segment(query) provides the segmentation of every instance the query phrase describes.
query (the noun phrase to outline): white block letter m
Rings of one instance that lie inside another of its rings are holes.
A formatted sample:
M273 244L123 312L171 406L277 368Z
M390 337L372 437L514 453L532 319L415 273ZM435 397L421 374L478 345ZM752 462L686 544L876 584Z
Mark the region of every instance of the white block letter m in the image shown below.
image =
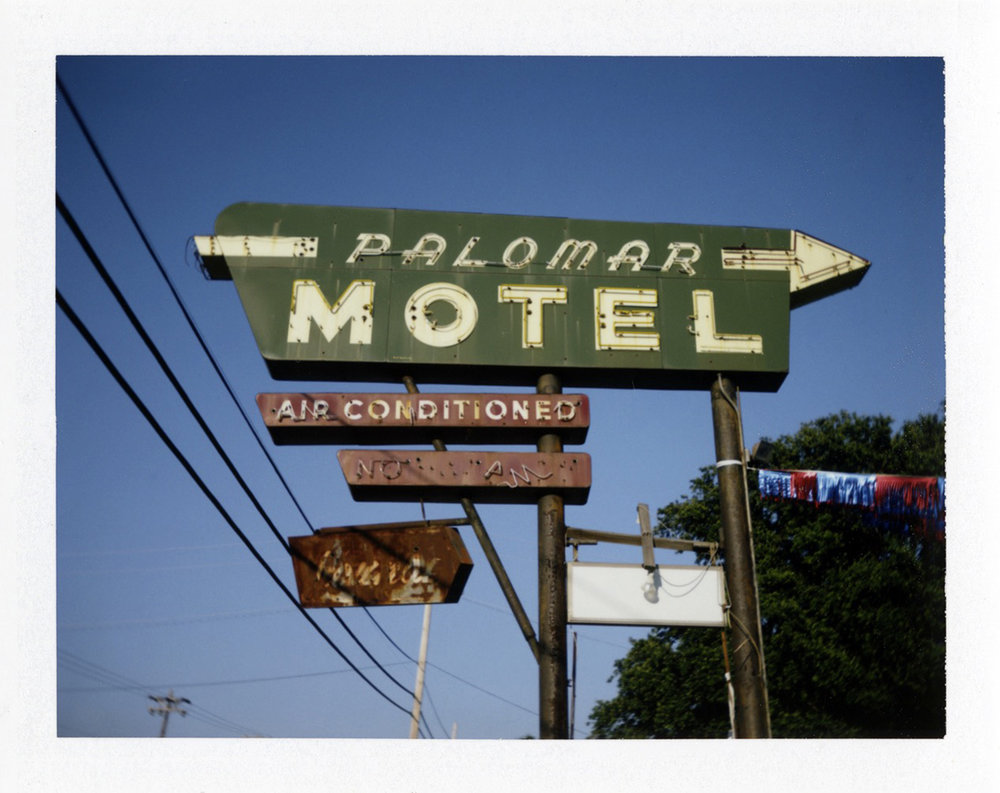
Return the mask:
M351 344L371 344L373 327L372 315L375 281L362 279L352 281L332 306L327 301L317 282L309 279L293 281L291 308L287 343L308 343L313 322L319 328L327 342L331 341L346 324L351 323L349 340Z

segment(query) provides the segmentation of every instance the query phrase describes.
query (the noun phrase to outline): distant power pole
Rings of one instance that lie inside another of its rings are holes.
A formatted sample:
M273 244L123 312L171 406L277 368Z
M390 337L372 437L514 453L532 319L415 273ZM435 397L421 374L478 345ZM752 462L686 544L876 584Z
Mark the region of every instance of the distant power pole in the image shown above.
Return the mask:
M419 725L422 700L431 616L431 603L426 603L424 610L414 699L411 717L411 724L409 738L414 739L419 738Z
M178 706L180 704L190 704L190 700L186 698L175 698L171 689L166 697L156 697L151 695L147 697L157 703L157 707L150 706L148 709L151 715L163 715L163 720L159 737L165 737L169 715L175 712L182 716L186 716L186 711Z

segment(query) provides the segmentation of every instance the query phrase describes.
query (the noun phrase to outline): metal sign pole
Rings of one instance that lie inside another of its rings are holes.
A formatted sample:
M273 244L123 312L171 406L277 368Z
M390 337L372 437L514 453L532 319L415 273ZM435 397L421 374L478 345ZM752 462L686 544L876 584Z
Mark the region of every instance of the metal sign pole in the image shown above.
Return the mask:
M460 501L486 557L527 643L537 661L540 661L540 653L539 644L527 615L508 576L500 558L471 499L462 497ZM415 394L420 392L412 376L404 376L402 379L408 393ZM431 442L435 450L444 451L447 446L439 439L435 439Z
M755 581L755 576L743 468L745 462L741 439L740 420L733 383L720 375L710 388L719 486L724 566L731 603L730 614L736 639L732 653L732 684L735 695L735 738L770 738L766 691L763 670L763 653Z
M548 494L538 500L539 603L539 642L541 655L539 667L540 739L566 739L568 735L567 688L567 616L565 551L566 547L566 529L564 513L564 500L560 495ZM539 452L562 452L562 441L556 433L541 435L537 443ZM553 375L547 374L540 377L536 389L538 393L551 394L562 392L559 380Z

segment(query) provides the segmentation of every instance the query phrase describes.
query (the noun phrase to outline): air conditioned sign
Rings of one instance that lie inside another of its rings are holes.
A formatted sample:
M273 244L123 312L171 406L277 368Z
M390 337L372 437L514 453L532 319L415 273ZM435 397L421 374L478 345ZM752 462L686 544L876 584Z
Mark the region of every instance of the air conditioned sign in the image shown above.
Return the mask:
M565 384L623 387L704 387L716 371L738 373L745 389L776 390L787 372L789 309L858 283L869 264L861 258L793 230L574 220L553 218L265 204L236 204L218 215L215 236L195 238L200 258L212 278L233 278L261 351L273 376L284 379L393 380L404 374L445 382L503 383L544 372L559 372Z
M472 393L403 395L390 393L266 393L257 395L257 404L273 441L278 444L300 444L350 442L369 444L427 442L438 439L451 443L535 443L541 433L558 431L563 444L583 443L589 427L589 399L583 394L561 394L557 395Z
M465 496L481 503L529 504L537 502L541 495L549 493L561 496L566 504L581 505L586 503L591 485L591 459L587 453L504 452L487 451L465 452L443 451L342 449L336 455L352 496L357 501L453 502Z

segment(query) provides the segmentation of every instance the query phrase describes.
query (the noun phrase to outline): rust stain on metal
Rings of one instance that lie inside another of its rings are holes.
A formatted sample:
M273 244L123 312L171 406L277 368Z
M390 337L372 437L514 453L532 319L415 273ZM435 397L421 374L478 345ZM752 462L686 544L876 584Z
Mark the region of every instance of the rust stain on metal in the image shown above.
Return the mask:
M359 501L415 501L452 502L464 497L486 503L535 503L544 494L560 494L568 504L586 504L591 482L591 464L589 455L584 453L411 451L395 450L349 450L338 451L338 460L353 497Z
M418 528L395 528L365 529L357 527L325 528L320 534L289 538L300 601L306 608L449 603L458 602L473 564L457 530L450 526L422 526Z
M257 395L258 408L274 442L280 444L314 444L348 442L365 444L425 442L435 438L452 443L532 443L543 433L558 433L565 444L578 444L585 440L590 421L589 400L585 394L473 394L454 393L432 394L354 393L265 393Z

